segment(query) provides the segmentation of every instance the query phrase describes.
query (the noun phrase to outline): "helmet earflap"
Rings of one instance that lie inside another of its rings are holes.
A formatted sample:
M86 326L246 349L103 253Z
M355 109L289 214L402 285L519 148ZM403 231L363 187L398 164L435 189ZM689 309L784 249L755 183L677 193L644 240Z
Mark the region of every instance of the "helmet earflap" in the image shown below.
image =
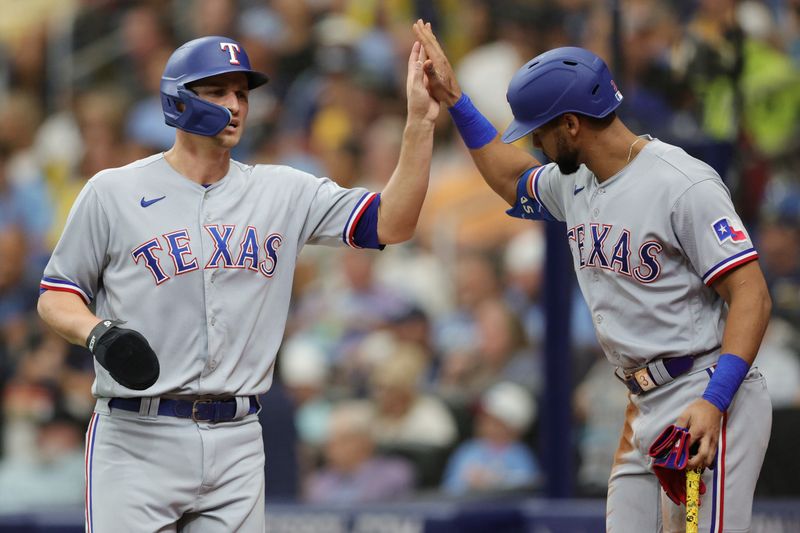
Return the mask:
M208 136L214 136L221 132L231 121L231 113L227 108L201 99L189 89L182 87L178 87L178 98L162 95L162 106L164 110L166 123L193 134ZM179 109L182 104L183 110Z

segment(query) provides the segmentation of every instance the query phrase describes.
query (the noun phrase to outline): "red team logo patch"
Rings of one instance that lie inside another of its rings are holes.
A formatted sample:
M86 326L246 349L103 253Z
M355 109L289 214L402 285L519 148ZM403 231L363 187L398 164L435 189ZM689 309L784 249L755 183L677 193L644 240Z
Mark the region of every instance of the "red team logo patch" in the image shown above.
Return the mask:
M749 240L747 234L742 230L736 230L731 220L725 217L718 220L712 224L712 227L720 244L730 240L734 242L741 242Z

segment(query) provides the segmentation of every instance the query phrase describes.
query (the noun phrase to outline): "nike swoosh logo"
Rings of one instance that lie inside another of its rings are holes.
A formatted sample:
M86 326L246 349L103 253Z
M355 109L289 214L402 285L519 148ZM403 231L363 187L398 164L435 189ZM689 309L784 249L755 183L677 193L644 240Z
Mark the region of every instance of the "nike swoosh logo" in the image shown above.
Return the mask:
M162 196L162 197L151 199L153 200L147 200L146 201L144 197L142 197L140 203L141 207L145 208L159 201L164 199L166 196Z
M585 186L583 187L575 187L574 191L574 195L576 195L582 191L585 187Z

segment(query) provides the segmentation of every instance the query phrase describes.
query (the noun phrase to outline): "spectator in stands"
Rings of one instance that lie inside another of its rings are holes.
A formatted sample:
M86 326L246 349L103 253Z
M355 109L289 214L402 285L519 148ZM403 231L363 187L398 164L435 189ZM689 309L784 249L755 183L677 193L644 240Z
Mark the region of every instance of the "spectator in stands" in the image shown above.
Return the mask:
M390 318L406 307L406 301L402 294L376 278L374 274L374 263L376 254L361 250L323 250L319 255L320 260L329 262L333 271L323 270L330 273L314 291L307 292L297 304L295 326L299 331L314 335L327 352L336 371L344 376L356 389L361 388L364 376L360 375L357 362L353 361L358 344L370 333L384 326ZM353 370L358 375L348 376Z
M41 121L41 114L36 100L29 95L21 92L13 92L0 101L0 188L0 228L9 224L16 224L25 232L31 266L35 268L43 267L46 257L45 237L52 221L52 212L51 197L48 193L41 168L33 147L36 129Z
M477 401L480 394L492 384L501 381L513 381L523 385L534 394L538 393L540 386L541 365L538 354L530 347L519 316L511 311L505 302L497 296L477 305L471 317L474 339L471 348L449 351L445 357L440 382L440 392L452 402L470 405Z
M531 226L512 238L505 247L503 254L503 283L505 292L504 298L513 312L521 319L529 343L536 345L544 336L544 315L541 304L542 282L544 270L545 248L545 240L543 228L539 226Z
M494 264L488 254L476 252L465 252L455 259L455 264L450 266L453 270L453 286L454 308L438 317L435 324L435 346L445 355L443 377L449 383L455 380L450 377L451 371L448 364L459 368L463 367L461 358L470 352L478 342L475 312L481 303L497 297L501 294L501 286ZM459 359L451 360L451 356Z
M538 352L532 349L527 339L519 316L513 313L503 299L497 298L481 304L476 311L476 324L478 332L478 367L473 379L474 386L483 385L484 389L494 382L501 381L513 381L525 386L531 393L538 394L540 387L541 364Z
M118 82L131 92L131 97L136 100L150 95L154 81L156 85L156 94L158 94L158 83L169 55L175 46L171 38L171 27L169 15L163 5L159 6L155 2L135 4L121 16L119 35L120 45L124 53L120 67L122 79ZM153 65L154 60L158 61L166 50L167 56L160 60L160 65Z
M446 449L455 443L457 433L454 419L444 403L434 396L420 393L419 386L426 359L414 345L398 345L394 351L375 366L371 379L371 396L375 403L377 411L373 426L374 436L380 446L396 449L412 449L429 448L432 453Z
M782 184L773 178L768 191L768 201L762 206L760 223L758 231L759 251L759 261L762 265L773 302L773 314L786 320L789 324L793 324L796 334L800 334L800 185L794 183ZM800 164L800 158L796 158L796 164Z
M426 313L419 307L412 305L402 310L397 314L391 317L386 330L396 341L402 344L406 343L418 347L426 357L422 380L419 385L424 390L430 392L434 385L439 369L441 358L432 344L430 319Z
M493 39L474 48L461 59L456 70L457 76L465 92L470 94L477 107L483 110L488 120L499 128L506 126L513 119L510 109L506 104L505 95L509 82L518 69L527 59L555 46L553 42L560 43L564 40L561 10L548 2L532 2L525 0L507 0L503 2L477 2L489 11L487 23L495 28Z
M315 463L328 436L327 432L333 404L326 394L330 369L326 355L314 341L301 336L296 336L288 340L283 344L278 361L278 369L282 382L295 406L295 423L301 447L301 465L306 468Z
M764 270L773 303L771 319L759 352L758 366L769 382L769 391L774 409L800 407L800 187L792 177L774 174L767 188L766 201L762 204L758 229L759 260ZM795 155L794 164L800 163L800 159Z
M537 461L532 452L520 439L536 416L536 407L529 392L519 385L509 382L500 382L488 389L481 398L475 437L459 446L448 462L441 488L449 494L462 495L466 493L531 488L539 484L541 472Z
M34 311L36 304L36 285L26 276L27 238L25 233L17 226L11 225L4 227L0 224L0 342L5 342L11 357L23 350L27 341L29 315Z
M50 244L55 245L62 231L71 206L88 179L101 170L121 166L128 163L125 139L123 134L127 100L124 92L116 89L98 89L84 92L76 98L74 114L74 119L80 138L81 153L75 168L61 169L49 182L50 194L54 201L54 222L50 229L49 236Z
M306 501L313 503L359 503L392 500L408 496L413 488L413 472L411 466L402 459L376 456L372 433L373 409L368 403L352 401L338 404L331 413L328 435L325 450L326 466L311 476L306 488Z
M167 61L172 52L172 48L164 48L154 51L145 59L146 63L142 68L147 72L142 75L138 85L145 91L143 95L132 107L125 120L125 133L131 144L132 152L129 156L133 159L142 158L150 155L155 152L167 150L174 144L176 129L166 125L163 114L160 92L160 79Z
M794 408L800 408L800 347L800 340L796 326L781 318L773 316L769 323L758 354L758 368L770 383L768 389L772 403L773 409Z
M234 34L238 4L236 0L196 0L192 3L192 7L189 11L191 23L192 38L210 35L230 35Z
M40 512L45 504L47 509L69 506L73 508L81 505L84 498L84 480L85 466L83 448L83 427L70 417L62 414L56 414L39 423L36 435L34 453L31 457L15 458L10 457L0 461L0 512Z

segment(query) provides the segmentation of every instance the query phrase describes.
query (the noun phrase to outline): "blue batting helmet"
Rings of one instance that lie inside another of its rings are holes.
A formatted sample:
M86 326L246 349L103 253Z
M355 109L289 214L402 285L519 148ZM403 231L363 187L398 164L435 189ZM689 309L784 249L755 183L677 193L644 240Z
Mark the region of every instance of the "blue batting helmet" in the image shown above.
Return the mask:
M504 142L509 143L521 138L554 118L569 112L599 118L607 115L618 107L623 98L615 83L605 62L590 51L576 47L562 47L545 52L526 63L512 78L507 93L507 98L515 118L501 137Z
M249 90L268 82L267 76L251 69L249 59L241 44L230 38L218 36L208 36L189 41L173 52L168 61L161 79L160 89L162 106L166 124L194 134L214 137L230 123L231 115L227 109L197 97L186 85L201 79L231 72L242 72L247 76ZM179 109L178 103L183 104L183 110Z

